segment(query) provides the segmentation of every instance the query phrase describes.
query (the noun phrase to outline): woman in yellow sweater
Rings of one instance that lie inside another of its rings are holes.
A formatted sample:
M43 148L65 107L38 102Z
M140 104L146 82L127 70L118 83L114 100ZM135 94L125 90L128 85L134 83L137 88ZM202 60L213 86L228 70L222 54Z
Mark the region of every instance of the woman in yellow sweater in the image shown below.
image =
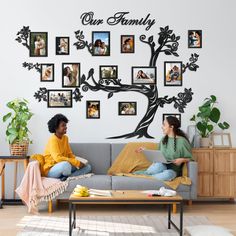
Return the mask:
M88 164L84 165L84 164L75 158L77 157L73 154L69 144L68 137L66 136L68 119L62 114L57 114L49 120L48 125L49 132L54 134L50 138L46 146L44 157L45 163L43 167L43 171L45 176L55 178L59 178L63 180L70 176L76 176L84 174L91 172L91 166Z

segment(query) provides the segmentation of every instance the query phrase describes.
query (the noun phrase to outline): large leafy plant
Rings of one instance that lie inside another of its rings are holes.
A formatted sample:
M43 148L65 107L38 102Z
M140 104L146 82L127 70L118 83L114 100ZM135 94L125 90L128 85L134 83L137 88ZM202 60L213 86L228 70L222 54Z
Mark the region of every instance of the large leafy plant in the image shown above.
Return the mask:
M206 98L204 101L203 105L201 105L198 109L198 113L191 118L190 120L195 122L196 124L197 130L198 130L201 137L209 137L209 136L214 130L215 126L217 126L221 129L224 130L229 128L231 126L226 122L219 122L221 114L220 110L214 105L218 102L216 96L212 95L211 94L210 98Z
M6 135L7 141L11 144L17 142L17 141L21 143L25 141L30 142L29 135L30 132L27 126L29 121L33 115L28 106L28 101L24 99L16 99L7 103L7 107L13 111L8 113L3 117L3 122L5 122L9 120L9 123L6 130Z

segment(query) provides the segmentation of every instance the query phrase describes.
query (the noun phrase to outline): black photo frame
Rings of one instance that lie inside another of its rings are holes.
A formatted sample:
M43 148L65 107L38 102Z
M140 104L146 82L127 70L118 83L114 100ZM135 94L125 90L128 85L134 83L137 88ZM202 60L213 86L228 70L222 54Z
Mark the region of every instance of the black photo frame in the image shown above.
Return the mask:
M193 48L199 49L197 48L202 48L202 30L188 30L188 48L195 49Z
M44 63L40 64L40 81L43 82L54 82L55 74L54 64L52 63ZM51 79L46 79L50 77L51 75ZM51 70L51 71L49 70L50 68Z
M131 70L132 78L132 84L136 84L151 85L155 85L156 83L157 70L156 67L142 66L132 66ZM139 73L143 73L145 74L141 76L144 78L138 78L139 74L138 76ZM147 76L147 78L144 77Z
M135 35L121 35L120 40L120 52L126 54L135 53ZM126 47L126 43L127 41L128 45Z
M74 62L68 63L62 63L62 87L65 88L76 88L80 86L80 73L81 69L80 67L80 63ZM73 71L77 73L76 76L76 78L71 78L75 75L73 75ZM67 73L66 71L65 67L66 69L67 67ZM79 70L76 72L77 68ZM74 67L77 66L78 66L78 68ZM73 80L73 79L75 79L74 83Z
M100 79L117 79L118 77L118 65L100 65L99 67L99 71ZM106 70L105 72L102 70ZM115 73L114 71L115 69Z
M183 82L182 64L182 61L165 61L164 64L164 86L182 86ZM170 68L167 68L167 64L168 66L170 63Z
M50 108L72 108L73 103L72 94L72 90L54 89L52 89L47 91L48 94L47 95L48 100L47 101L47 107ZM64 94L64 93L68 93L69 94Z
M165 118L169 116L173 116L179 119L180 123L180 127L182 125L181 120L181 114L179 113L164 113L162 118L162 122L164 122Z
M100 105L100 101L98 100L90 100L86 101L86 118L89 119L100 119L100 109L101 109ZM91 107L94 106L96 107Z
M110 31L92 31L92 55L95 56L110 56L111 47L110 42L111 42ZM101 47L100 47L98 43L105 43L105 49L104 49ZM107 43L107 45L104 41L104 36ZM101 48L100 50L100 51L96 48ZM104 55L103 53L104 50Z
M46 32L30 32L29 41L29 56L32 57L47 57L48 55L48 33ZM37 44L37 49L36 47ZM43 46L44 44L44 48ZM40 42L41 41L43 42Z
M69 55L70 53L70 38L66 36L57 36L55 39L55 54L58 55ZM64 42L61 41L64 40Z
M121 116L136 116L137 114L137 102L135 101L122 101L118 102L118 115Z

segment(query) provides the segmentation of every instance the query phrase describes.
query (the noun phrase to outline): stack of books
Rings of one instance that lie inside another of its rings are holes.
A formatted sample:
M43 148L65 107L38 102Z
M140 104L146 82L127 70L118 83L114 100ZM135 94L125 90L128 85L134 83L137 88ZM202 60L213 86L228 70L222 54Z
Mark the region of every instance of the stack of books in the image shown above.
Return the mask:
M92 189L89 189L89 193L91 197L91 195L97 196L101 196L110 197L112 196L111 191L107 190Z

